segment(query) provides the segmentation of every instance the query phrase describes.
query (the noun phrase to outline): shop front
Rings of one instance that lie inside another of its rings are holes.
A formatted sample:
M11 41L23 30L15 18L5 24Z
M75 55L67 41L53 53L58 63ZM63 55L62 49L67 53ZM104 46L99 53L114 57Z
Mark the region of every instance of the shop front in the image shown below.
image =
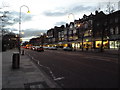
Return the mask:
M104 49L108 49L109 47L109 41L107 40L105 41L103 41L103 47ZM97 48L101 48L102 44L102 41L95 41L95 47Z
M116 41L118 40L114 41L109 41L110 49L119 49L120 47L120 41Z
M120 49L120 35L111 35L110 38L109 43L110 49Z
M83 48L87 48L91 49L93 47L93 43L91 37L90 37L83 39ZM82 46L82 43L81 44Z

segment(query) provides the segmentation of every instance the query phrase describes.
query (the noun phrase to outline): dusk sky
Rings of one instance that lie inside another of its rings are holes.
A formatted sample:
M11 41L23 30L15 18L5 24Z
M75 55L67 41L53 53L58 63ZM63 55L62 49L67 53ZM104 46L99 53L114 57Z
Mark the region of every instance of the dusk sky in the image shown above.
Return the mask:
M4 0L0 0L0 5L1 11L8 11L10 12L10 16L13 18L15 23L12 25L7 26L7 28L11 28L11 30L18 30L19 29L18 18L19 18L20 6L25 5L29 7L30 13L27 13L27 9L26 7L22 7L21 11L22 13L21 18L22 20L21 29L25 31L23 32L26 32L24 36L25 37L24 40L28 40L28 38L35 36L27 33L33 33L33 32L38 30L44 32L42 31L47 30L51 28L54 28L54 26L58 26L65 25L65 24L70 22L76 19L82 18L84 14L89 15L92 11L93 15L96 9L97 11L99 8L106 13L108 13L104 11L108 8L107 7L108 1L112 2L111 3L111 7L112 5L116 11L118 8L118 1L120 0ZM37 35L41 34L37 32L36 35L39 34ZM70 14L71 12L72 14L72 15ZM17 32L19 31L15 31ZM71 18L68 18L69 17Z

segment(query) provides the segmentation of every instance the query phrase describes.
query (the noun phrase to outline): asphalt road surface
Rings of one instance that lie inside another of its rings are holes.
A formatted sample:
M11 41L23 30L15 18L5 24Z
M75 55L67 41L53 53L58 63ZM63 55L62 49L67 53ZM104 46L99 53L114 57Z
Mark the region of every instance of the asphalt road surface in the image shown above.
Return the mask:
M105 56L90 53L74 52L63 51L53 50L46 50L43 52L39 52L26 49L25 50L26 54L30 56L38 65L42 70L48 74L51 78L55 80L55 82L59 84L62 88L117 88L118 86L118 58L113 56L113 57L108 56L110 55L103 55Z

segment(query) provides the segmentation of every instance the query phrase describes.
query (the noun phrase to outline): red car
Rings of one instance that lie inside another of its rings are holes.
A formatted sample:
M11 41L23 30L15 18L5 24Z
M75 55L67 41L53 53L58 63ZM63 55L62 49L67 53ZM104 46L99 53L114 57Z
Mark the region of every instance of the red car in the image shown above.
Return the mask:
M36 49L36 51L44 51L43 47L37 46Z

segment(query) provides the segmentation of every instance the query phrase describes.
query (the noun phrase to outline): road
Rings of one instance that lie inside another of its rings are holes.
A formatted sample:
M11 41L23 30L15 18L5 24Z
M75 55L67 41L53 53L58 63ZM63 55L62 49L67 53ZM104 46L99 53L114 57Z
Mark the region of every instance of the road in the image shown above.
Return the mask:
M114 88L118 87L118 62L117 64L118 60L117 57L110 57L106 55L107 56L98 55L90 53L74 52L63 51L53 50L46 50L43 52L39 52L26 49L25 51L27 55L29 55L32 59L33 60L37 63L39 67L47 73L51 78L55 80L55 82L59 84L61 87L66 88Z

